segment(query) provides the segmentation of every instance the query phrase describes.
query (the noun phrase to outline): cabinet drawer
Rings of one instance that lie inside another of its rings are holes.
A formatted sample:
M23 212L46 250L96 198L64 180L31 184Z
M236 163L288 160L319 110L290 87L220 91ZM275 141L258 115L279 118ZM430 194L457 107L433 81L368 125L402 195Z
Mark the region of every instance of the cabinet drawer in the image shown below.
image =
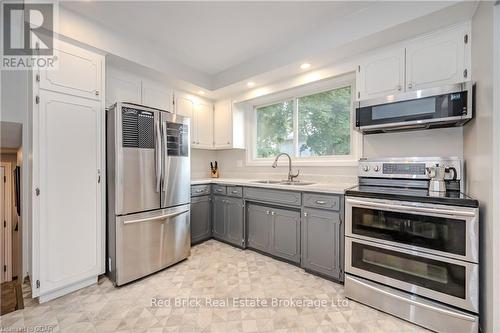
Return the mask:
M262 189L249 187L244 189L244 195L246 199L254 199L259 201L297 206L301 206L301 193L299 192L288 191L276 190Z
M197 185L191 186L191 196L193 197L197 196L206 195L210 194L210 185L206 184L207 185Z
M227 194L228 196L232 196L241 198L243 194L243 192L242 187L234 186L228 186L227 189Z
M303 197L303 205L307 207L319 208L339 211L340 207L340 200L338 196L325 195L319 194L305 193Z
M213 185L213 193L215 194L226 195L226 186L218 185Z

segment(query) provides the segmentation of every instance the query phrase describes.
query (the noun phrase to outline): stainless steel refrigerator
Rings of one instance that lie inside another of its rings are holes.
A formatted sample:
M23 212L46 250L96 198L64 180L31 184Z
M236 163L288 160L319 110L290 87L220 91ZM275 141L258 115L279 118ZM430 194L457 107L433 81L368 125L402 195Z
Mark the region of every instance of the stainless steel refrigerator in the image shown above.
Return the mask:
M190 254L190 119L160 110L130 103L116 103L107 111L107 205L108 209L107 228L107 274L117 286L127 283L162 269L187 258Z

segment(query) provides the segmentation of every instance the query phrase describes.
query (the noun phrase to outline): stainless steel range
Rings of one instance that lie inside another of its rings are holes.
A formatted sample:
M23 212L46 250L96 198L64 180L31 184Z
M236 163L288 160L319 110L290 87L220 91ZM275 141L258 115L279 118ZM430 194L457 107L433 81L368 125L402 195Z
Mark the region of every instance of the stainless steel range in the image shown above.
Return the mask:
M479 217L478 202L464 195L463 161L456 158L392 158L388 159L362 159L359 164L359 186L346 190L345 217L346 222L345 231L345 296L435 331L478 332L479 292ZM436 167L443 168L446 192L429 192L430 175Z

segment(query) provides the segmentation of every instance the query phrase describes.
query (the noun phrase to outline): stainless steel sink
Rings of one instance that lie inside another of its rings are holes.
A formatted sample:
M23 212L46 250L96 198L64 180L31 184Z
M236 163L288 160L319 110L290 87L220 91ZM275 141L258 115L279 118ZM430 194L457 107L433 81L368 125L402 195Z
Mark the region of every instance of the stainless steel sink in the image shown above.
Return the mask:
M315 183L311 182L293 181L287 181L269 180L257 180L252 182L256 183L267 184L287 185L295 186L300 185L311 185Z
M284 182L280 182L280 185L290 185L295 186L306 185L310 185L314 184L313 182L309 182L295 181L286 181Z
M268 184L280 184L284 181L274 180L259 180L255 181L251 181L255 183Z

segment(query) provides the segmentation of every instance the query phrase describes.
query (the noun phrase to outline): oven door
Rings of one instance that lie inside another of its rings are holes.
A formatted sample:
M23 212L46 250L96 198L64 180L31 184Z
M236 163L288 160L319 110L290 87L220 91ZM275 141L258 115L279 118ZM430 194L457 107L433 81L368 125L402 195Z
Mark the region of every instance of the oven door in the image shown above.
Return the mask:
M478 264L470 263L390 246L346 237L345 241L346 247L345 269L346 273L358 276L415 294L458 307L478 314L478 299L479 295L478 288Z
M379 243L400 247L455 259L478 263L479 232L478 227L478 208L450 206L431 204L352 197L346 197L346 225L345 230L346 236L373 241Z

